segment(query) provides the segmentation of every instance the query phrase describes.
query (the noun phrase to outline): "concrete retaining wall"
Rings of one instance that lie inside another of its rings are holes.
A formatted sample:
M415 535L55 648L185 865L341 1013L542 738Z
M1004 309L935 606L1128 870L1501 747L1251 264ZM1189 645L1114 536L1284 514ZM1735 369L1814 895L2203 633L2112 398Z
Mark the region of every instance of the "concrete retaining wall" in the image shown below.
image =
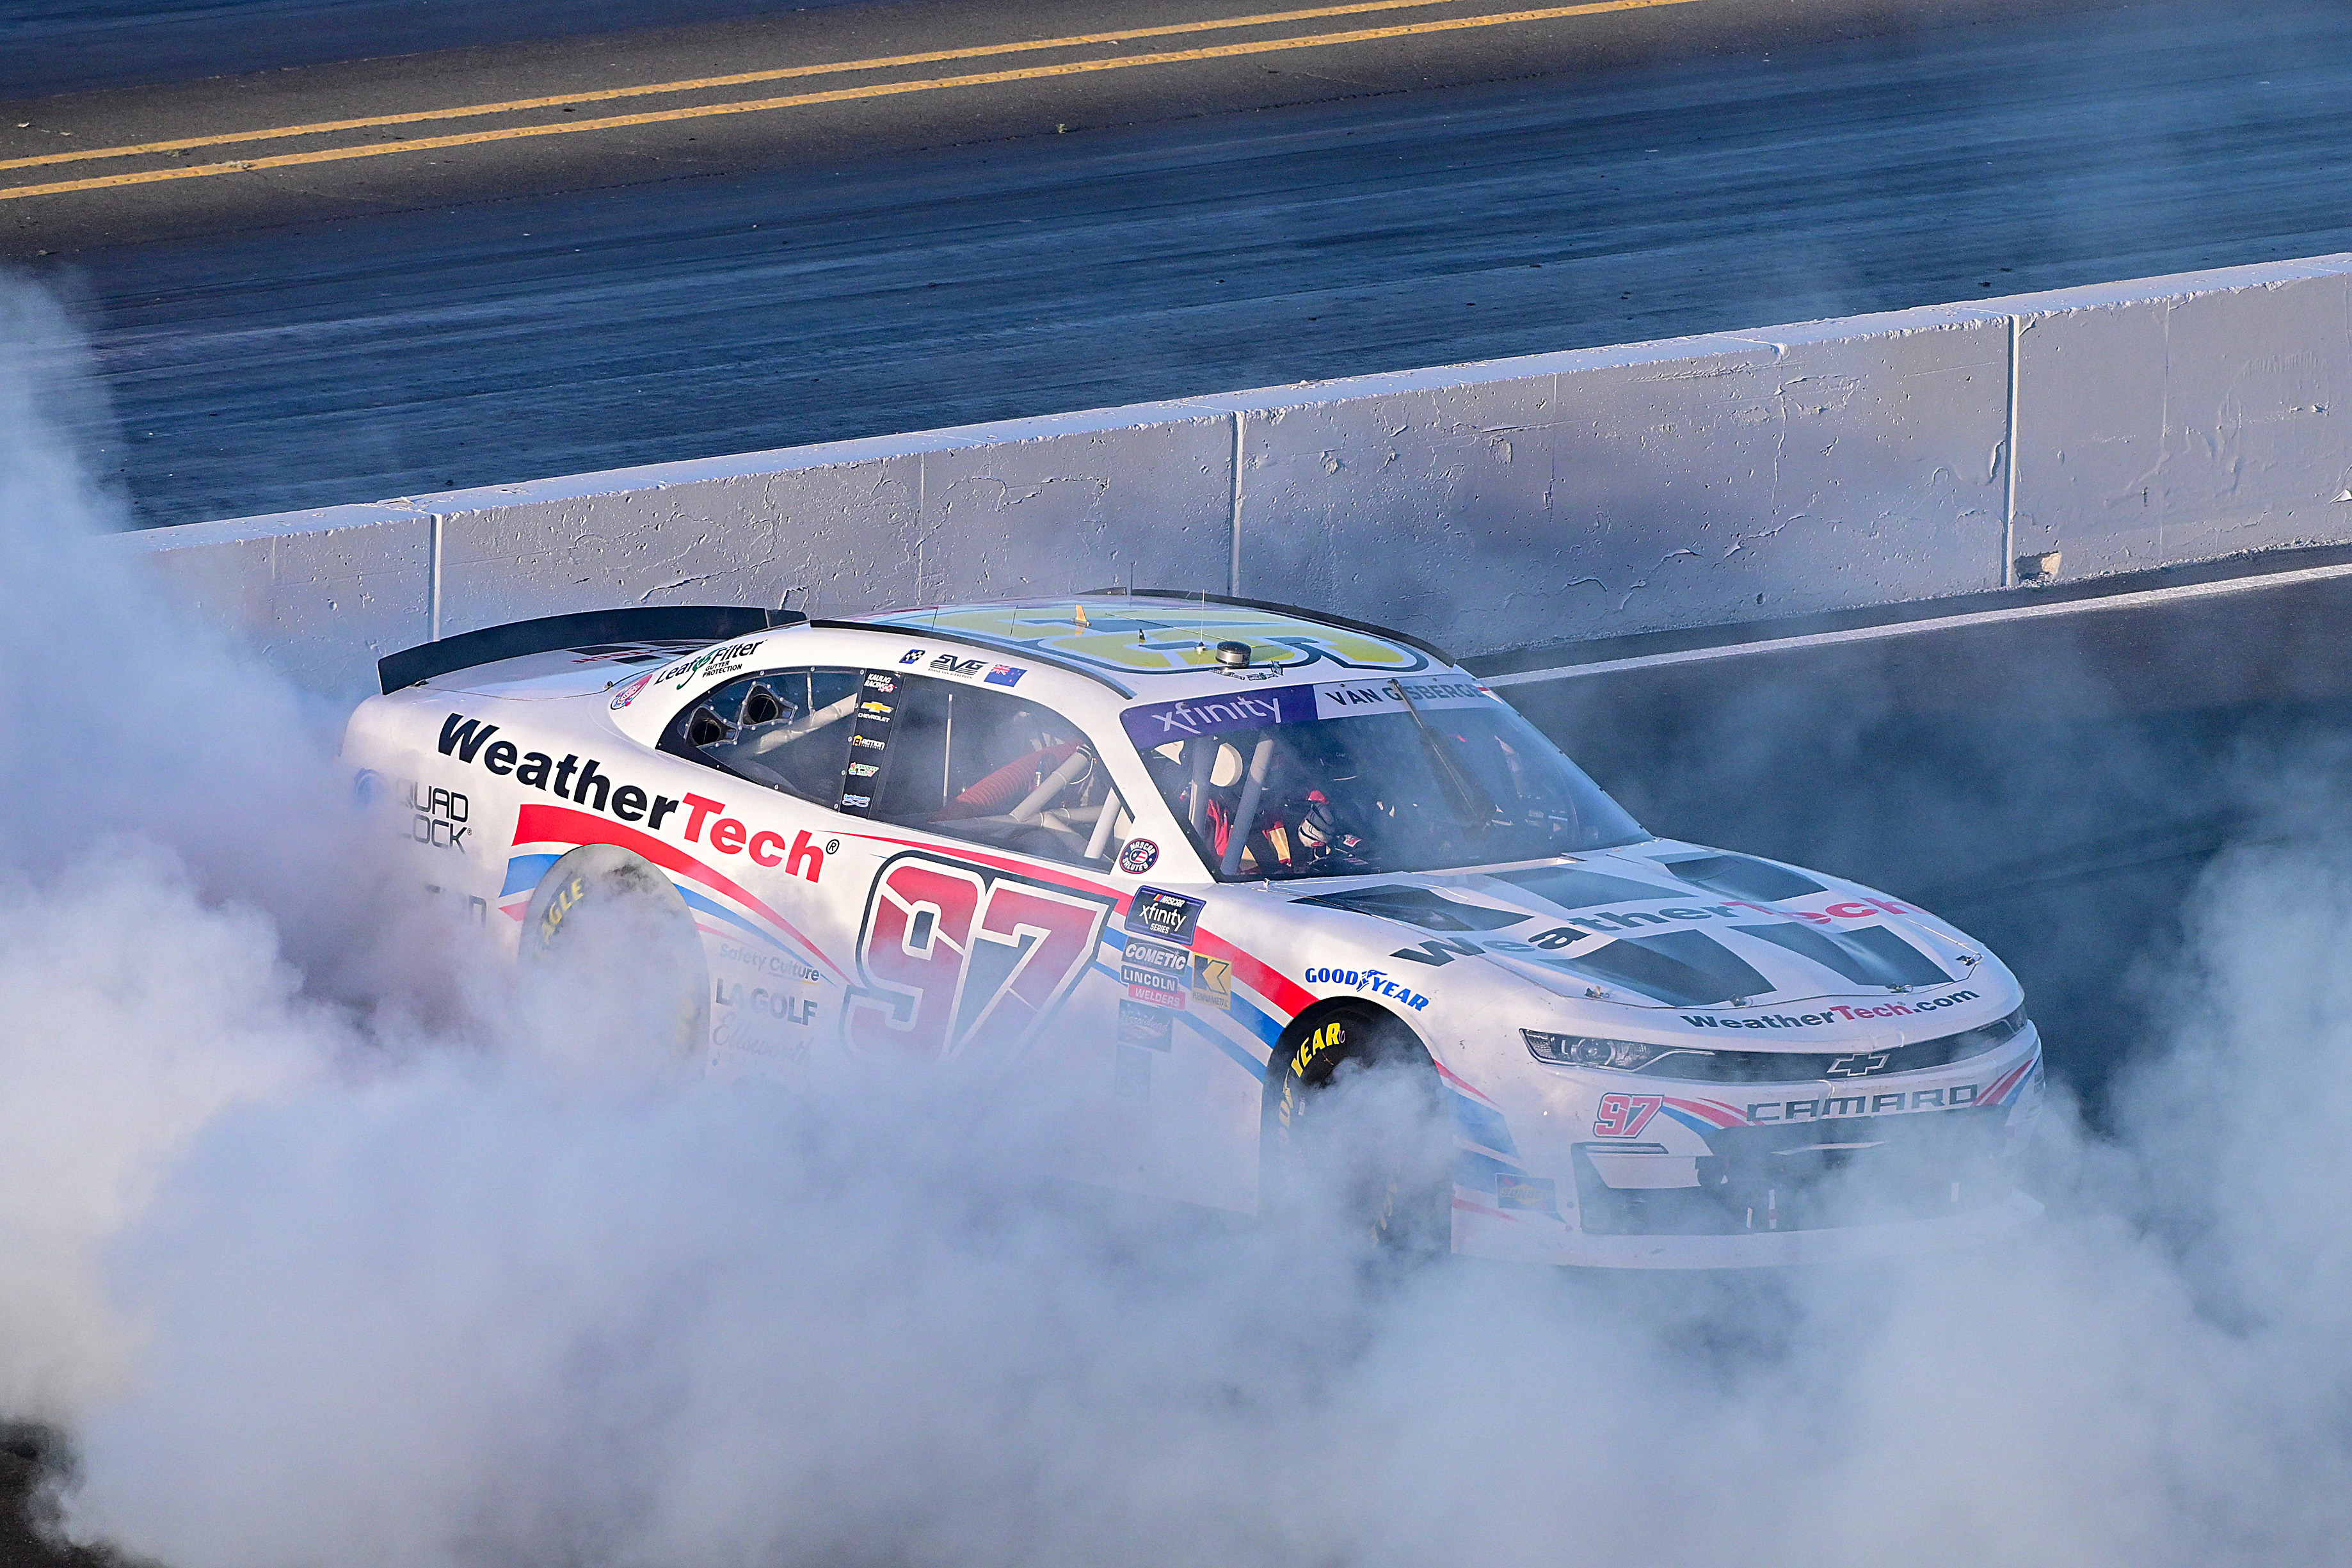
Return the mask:
M1465 655L1543 642L1872 606L2004 586L2019 557L2060 551L2063 579L2352 538L2352 444L2337 395L2352 388L2352 255L1746 332L1551 354L444 493L436 497L156 530L119 539L322 690L363 690L378 653L519 616L638 603L790 603L824 614L961 597L1066 592L1113 583L1200 588L1316 605L1423 634Z

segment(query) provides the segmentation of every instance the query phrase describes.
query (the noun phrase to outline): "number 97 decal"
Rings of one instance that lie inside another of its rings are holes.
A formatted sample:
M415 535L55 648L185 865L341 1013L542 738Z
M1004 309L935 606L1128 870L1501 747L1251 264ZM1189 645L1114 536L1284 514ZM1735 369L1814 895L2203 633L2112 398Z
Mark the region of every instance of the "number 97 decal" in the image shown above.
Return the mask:
M1024 1045L1061 1005L1092 960L1111 902L1108 898L989 872L971 865L909 854L887 864L874 884L856 951L862 984L849 1000L845 1026L851 1046L944 1058L980 1040L1006 1050Z
M1638 1136L1663 1104L1663 1097L1654 1095L1633 1095L1612 1092L1601 1097L1593 1128L1595 1137L1631 1138Z

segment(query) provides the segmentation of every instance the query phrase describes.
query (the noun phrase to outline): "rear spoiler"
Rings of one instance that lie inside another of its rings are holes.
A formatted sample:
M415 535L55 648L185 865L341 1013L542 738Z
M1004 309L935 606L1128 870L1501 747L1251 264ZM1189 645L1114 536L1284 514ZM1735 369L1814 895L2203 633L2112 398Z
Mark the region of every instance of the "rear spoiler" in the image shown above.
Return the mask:
M445 637L383 657L377 662L382 690L387 694L443 674L530 654L603 644L674 640L709 644L806 622L799 611L736 606L641 606L576 613L515 622Z

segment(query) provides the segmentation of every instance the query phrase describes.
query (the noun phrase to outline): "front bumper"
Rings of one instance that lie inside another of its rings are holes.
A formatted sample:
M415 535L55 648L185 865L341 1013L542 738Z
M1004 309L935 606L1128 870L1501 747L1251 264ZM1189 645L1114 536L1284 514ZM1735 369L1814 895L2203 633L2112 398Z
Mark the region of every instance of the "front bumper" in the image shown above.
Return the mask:
M1551 1080L1556 1097L1511 1120L1519 1126L1559 1128L1571 1136L1498 1148L1491 1122L1483 1139L1472 1135L1456 1191L1456 1249L1466 1254L1582 1266L1647 1268L1759 1267L1967 1245L2008 1232L2040 1209L2012 1186L2020 1155L2038 1117L2043 1092L2038 1036L2027 1033L2019 1051L1929 1072L1881 1078L1858 1095L1849 1087L1755 1086L1756 1099L1641 1095L1612 1088L1596 1097L1594 1075L1565 1073ZM1617 1100L1618 1115L1595 1120Z

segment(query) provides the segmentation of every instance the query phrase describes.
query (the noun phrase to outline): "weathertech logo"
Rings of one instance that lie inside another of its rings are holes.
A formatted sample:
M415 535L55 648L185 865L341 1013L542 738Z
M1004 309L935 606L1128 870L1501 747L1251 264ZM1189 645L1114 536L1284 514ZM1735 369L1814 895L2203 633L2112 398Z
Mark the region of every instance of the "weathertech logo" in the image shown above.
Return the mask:
M551 752L523 750L511 739L497 739L500 726L451 712L442 726L438 745L440 754L570 802L572 805L657 833L677 832L686 840L725 855L747 854L760 867L780 868L812 883L820 881L828 847L838 847L836 839L821 848L804 828L788 841L775 831L757 830L726 814L725 803L688 792L677 799L618 781L603 772L599 760L568 752L558 761ZM683 825L666 826L667 820L683 813ZM462 808L467 797L455 795Z
M1907 1003L1891 1002L1870 1007L1834 1005L1816 1013L1735 1015L1683 1014L1683 1021L1698 1027L1733 1029L1777 1029L1825 1026L1843 1023L1886 1019L1936 1011L1977 999L1980 994L1963 989L1946 995Z

